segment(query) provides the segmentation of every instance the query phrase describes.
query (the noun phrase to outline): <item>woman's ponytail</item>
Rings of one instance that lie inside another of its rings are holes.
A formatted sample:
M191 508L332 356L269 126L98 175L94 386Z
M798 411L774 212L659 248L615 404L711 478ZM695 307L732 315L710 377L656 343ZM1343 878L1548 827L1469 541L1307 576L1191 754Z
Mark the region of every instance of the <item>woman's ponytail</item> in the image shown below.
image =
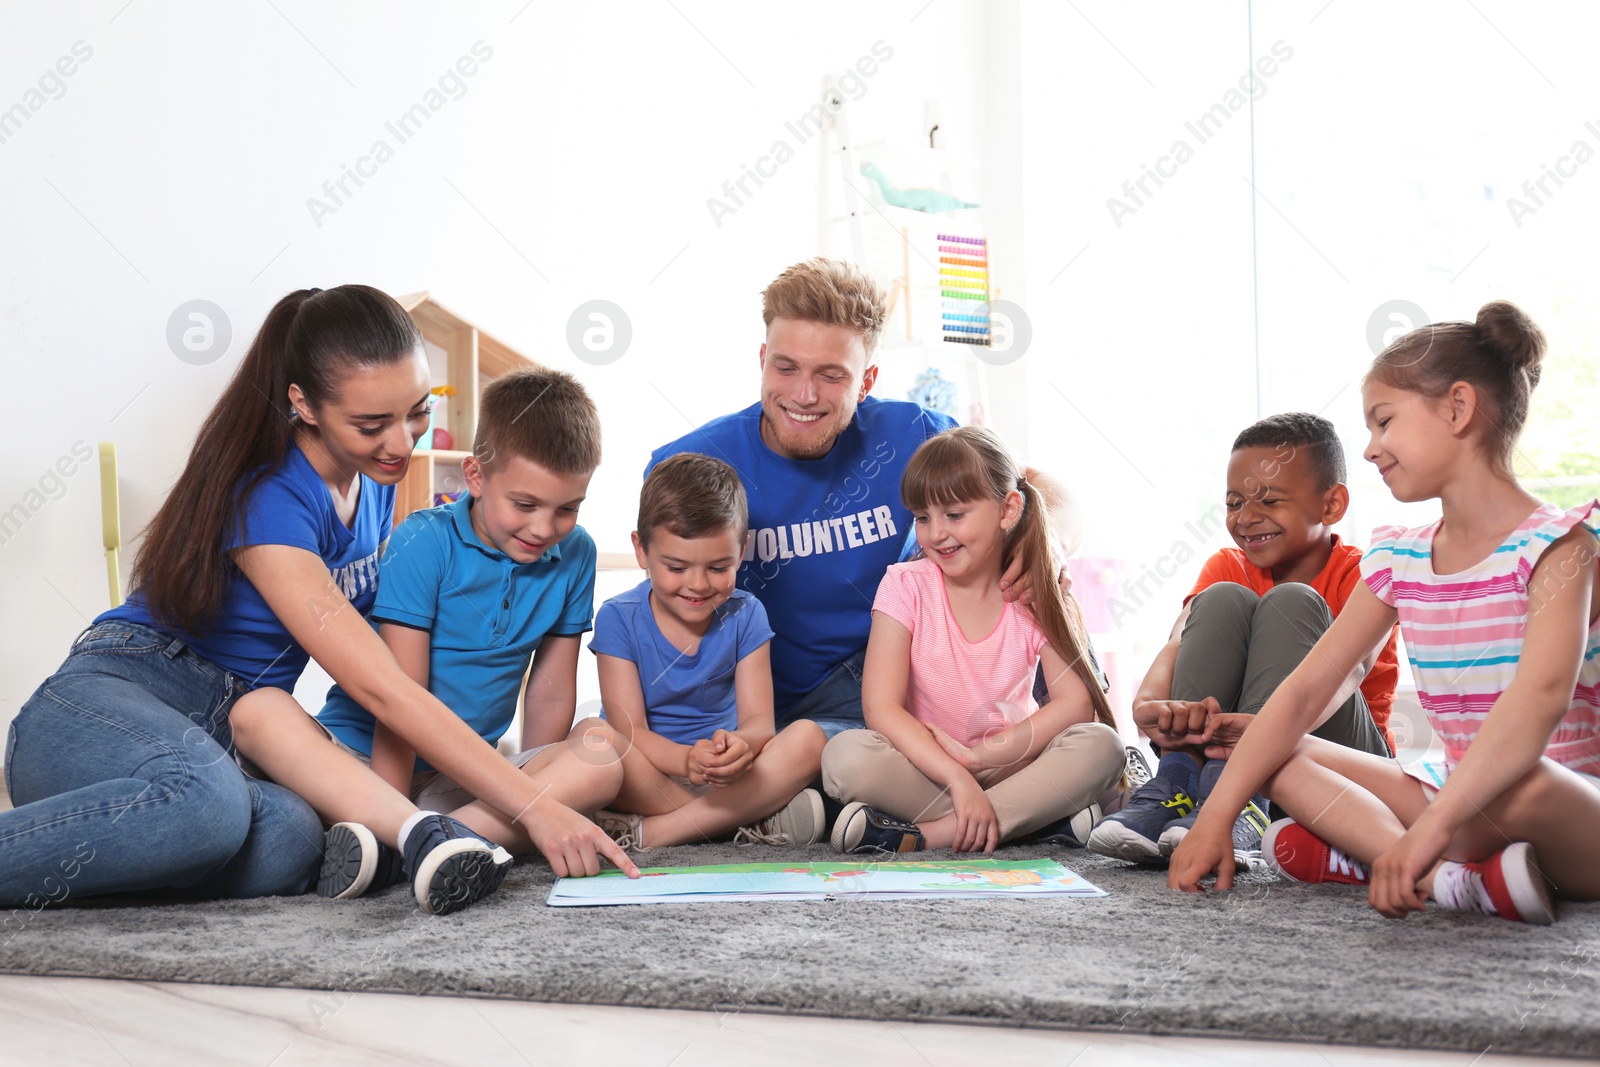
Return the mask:
M379 365L413 357L424 350L419 330L400 305L376 288L349 284L331 290L303 289L287 294L271 310L219 400L203 422L182 473L147 528L132 569L131 584L158 622L191 633L204 632L217 621L232 577L232 564L221 550L228 535L236 531L252 491L285 459L295 427L287 389L298 384L311 405L319 406L334 394L338 376L352 365Z

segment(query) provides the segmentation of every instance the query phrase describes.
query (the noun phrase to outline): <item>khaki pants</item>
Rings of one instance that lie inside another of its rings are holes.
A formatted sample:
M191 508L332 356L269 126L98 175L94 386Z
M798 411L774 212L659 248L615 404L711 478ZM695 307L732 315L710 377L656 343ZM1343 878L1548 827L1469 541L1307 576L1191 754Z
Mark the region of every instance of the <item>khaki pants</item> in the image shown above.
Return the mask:
M1004 769L982 771L973 776L984 788L997 817L1001 842L1022 836L1085 809L1118 781L1126 762L1125 748L1114 730L1097 722L1071 726L1053 738L1031 763L1003 778ZM907 822L929 823L954 813L949 792L924 775L880 733L870 730L849 730L833 738L822 752L822 776L825 790L843 803L860 801Z

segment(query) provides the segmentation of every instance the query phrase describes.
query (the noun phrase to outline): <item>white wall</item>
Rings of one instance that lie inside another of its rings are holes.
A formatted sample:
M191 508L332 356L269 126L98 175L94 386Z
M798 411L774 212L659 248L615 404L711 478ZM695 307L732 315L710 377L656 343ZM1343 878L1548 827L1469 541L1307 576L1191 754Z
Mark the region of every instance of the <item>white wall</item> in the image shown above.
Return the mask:
M125 537L133 541L180 468L194 434L268 308L289 289L362 281L396 293L424 289L534 358L576 373L594 392L607 426L606 455L582 519L606 551L625 546L643 464L653 446L756 399L760 290L783 267L819 250L817 138L717 226L705 201L761 157L820 96L824 74L844 72L881 41L893 50L849 108L857 139L916 132L927 97L937 94L951 139L975 151L986 143L986 9L975 3L813 3L783 9L690 0L584 5L317 4L296 0L237 5L112 0L99 4L9 5L0 37L0 108L40 103L0 144L0 193L7 208L0 252L4 306L0 336L12 424L0 477L0 512L22 502L26 521L0 544L0 582L8 601L0 661L0 725L62 658L73 635L108 604L99 537L98 473L91 465L27 495L75 442L118 442ZM577 304L599 297L619 303L633 320L633 346L617 363L592 367L567 350L565 322ZM164 340L169 314L196 297L220 304L233 324L232 347L208 367L180 362ZM479 43L492 52L405 144L385 129ZM394 154L338 206L322 190L382 138ZM90 57L35 101L24 94L78 42ZM306 201L315 195L337 209L315 220Z

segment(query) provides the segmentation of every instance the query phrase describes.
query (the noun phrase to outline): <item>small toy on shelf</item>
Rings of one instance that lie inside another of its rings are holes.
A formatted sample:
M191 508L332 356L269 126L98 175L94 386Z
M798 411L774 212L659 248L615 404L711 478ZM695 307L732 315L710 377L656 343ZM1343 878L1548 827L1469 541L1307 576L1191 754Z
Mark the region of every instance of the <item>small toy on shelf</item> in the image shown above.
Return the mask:
M876 184L884 201L891 206L928 213L937 213L979 207L976 203L965 201L939 190L922 188L900 189L891 184L886 174L876 164L868 162L860 167L861 173Z
M441 412L441 403L435 399L430 415L429 432L423 436L429 447L436 450L449 450L453 448L453 434L439 423ZM448 384L430 388L430 395L436 398L446 398L458 395L457 389Z

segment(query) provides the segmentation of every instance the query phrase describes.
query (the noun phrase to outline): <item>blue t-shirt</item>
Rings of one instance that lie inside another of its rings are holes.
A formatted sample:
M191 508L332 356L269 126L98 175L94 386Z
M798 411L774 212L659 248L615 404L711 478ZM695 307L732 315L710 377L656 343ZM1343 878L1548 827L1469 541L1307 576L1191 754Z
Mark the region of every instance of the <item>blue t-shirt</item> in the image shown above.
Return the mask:
M826 456L813 460L791 460L773 451L760 437L761 404L714 420L654 452L646 471L678 452L697 452L724 460L738 471L749 499L751 531L737 585L760 598L775 632L772 655L776 710L780 718L841 662L865 648L871 624L871 608L878 584L889 566L911 556L916 544L911 518L900 498L900 480L913 452L930 437L956 425L952 418L910 402L867 397L858 405L855 417Z
M389 622L429 631L429 691L492 745L504 734L515 714L521 682L534 652L545 636L578 636L591 628L597 550L590 536L579 526L531 562L519 564L479 539L471 524L472 496L464 495L454 503L411 513L397 530L379 566L380 581L372 623ZM375 718L335 684L317 717L342 743L370 755ZM432 769L419 757L417 770Z
M590 651L628 660L636 664L643 692L648 729L670 740L687 745L712 736L717 729L734 730L738 726L735 693L736 665L774 637L761 601L739 589L713 613L712 622L692 656L670 644L656 623L649 602L651 582L647 579L634 589L607 600L597 613Z
M242 524L225 531L221 551L256 545L286 545L311 551L323 560L332 579L359 613L366 614L374 603L381 547L393 527L395 490L359 474L360 488L353 524L348 528L341 522L329 487L293 442L283 462L254 489L242 513ZM133 591L127 602L100 615L96 621L121 620L147 625L181 639L202 657L257 687L271 686L291 691L310 657L285 628L251 582L229 562L230 581L215 627L206 634L185 634L153 619L139 590Z

